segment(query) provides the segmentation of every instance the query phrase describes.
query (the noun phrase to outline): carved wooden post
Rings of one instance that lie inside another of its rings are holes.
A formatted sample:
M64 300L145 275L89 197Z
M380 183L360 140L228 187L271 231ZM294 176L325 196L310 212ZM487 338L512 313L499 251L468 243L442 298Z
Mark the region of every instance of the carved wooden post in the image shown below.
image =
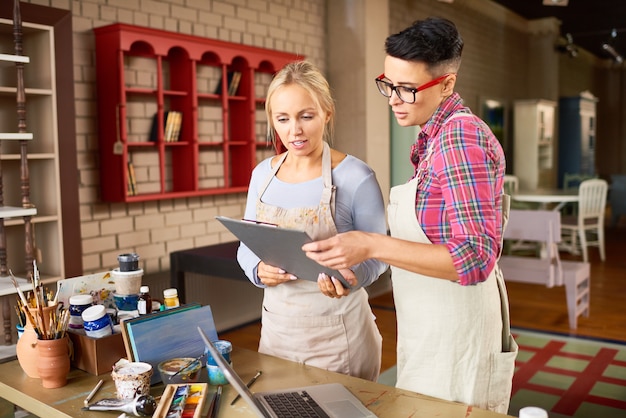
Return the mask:
M18 133L27 133L26 126L26 103L24 79L24 63L20 62L16 62L17 80L17 89L16 100L18 129ZM29 208L34 207L30 201L30 191L28 161L28 152L27 147L28 141L24 140L20 140L20 154L21 192L22 208ZM25 271L32 274L33 266L34 248L31 216L24 216L25 240ZM14 0L14 11L13 9L15 54L18 55L23 55L22 25L19 4L19 0Z

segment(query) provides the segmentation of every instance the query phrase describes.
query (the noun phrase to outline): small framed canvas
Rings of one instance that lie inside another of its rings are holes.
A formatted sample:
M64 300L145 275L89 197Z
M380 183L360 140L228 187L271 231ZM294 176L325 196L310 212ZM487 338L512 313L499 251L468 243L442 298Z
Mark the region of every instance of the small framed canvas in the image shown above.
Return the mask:
M152 384L158 383L161 379L157 366L161 361L181 357L197 358L204 354L205 344L196 329L197 326L201 327L213 342L218 339L211 309L209 305L203 306L199 304L188 304L180 307L157 312L122 322L122 334L128 359L132 361L138 361L150 363L153 367Z

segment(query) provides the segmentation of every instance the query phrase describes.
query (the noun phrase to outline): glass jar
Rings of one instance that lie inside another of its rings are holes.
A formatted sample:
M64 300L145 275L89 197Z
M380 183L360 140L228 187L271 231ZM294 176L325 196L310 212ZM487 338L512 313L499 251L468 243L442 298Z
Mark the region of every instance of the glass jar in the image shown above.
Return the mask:
M147 314L152 312L152 299L149 293L149 287L144 285L145 286L141 286L140 291L137 307L139 314L142 315Z
M163 291L164 299L164 304L166 308L167 309L174 308L180 306L180 302L178 296L178 292L176 288L168 288L170 289L166 289Z

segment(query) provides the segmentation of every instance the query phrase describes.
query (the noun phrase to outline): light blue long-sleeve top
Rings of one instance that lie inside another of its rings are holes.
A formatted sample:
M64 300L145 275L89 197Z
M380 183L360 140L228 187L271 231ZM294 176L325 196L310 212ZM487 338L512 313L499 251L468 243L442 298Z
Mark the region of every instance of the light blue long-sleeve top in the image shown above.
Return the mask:
M355 230L387 234L384 203L381 190L373 170L362 161L349 155L332 170L332 178L336 191L335 223L338 233ZM264 203L285 208L319 206L323 185L321 177L301 183L286 183L274 177L262 197ZM248 191L245 219L256 220L256 205L259 193L271 171L271 157L257 165L253 171ZM387 264L374 259L370 259L351 267L359 282L355 288L367 286L375 281L387 268ZM257 275L257 266L260 261L244 244L240 244L237 256L238 262L251 282L259 287L264 287Z

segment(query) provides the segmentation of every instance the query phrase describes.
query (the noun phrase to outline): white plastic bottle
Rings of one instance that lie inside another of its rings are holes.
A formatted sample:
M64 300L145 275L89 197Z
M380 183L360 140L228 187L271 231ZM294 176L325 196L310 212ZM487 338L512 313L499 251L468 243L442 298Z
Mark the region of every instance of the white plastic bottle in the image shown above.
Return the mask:
M526 406L528 407L521 408L519 412L519 418L549 418L548 415L547 411L539 407L531 406Z

